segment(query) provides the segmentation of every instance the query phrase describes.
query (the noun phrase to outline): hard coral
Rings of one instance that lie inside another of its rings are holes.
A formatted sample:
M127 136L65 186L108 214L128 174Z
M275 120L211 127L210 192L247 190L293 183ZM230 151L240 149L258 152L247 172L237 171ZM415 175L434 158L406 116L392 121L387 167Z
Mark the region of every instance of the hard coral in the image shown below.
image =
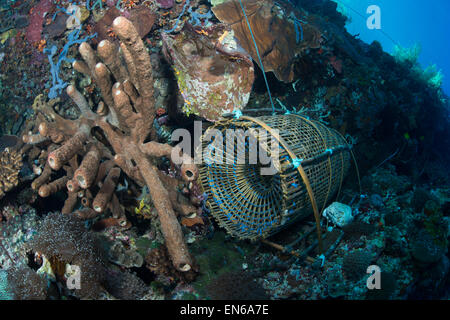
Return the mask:
M19 181L19 173L22 167L22 153L17 150L11 150L7 148L0 153L0 199L9 191L13 188L18 185Z
M198 178L198 171L191 158L182 152L180 148L152 141L157 137L153 127L156 111L153 95L153 81L150 57L136 29L130 21L123 17L119 17L114 20L112 28L120 40L121 54L116 45L106 40L99 43L96 53L86 41L80 45L79 50L84 61L74 61L74 69L94 79L101 92L103 100L98 104L96 112L92 111L85 97L72 85L68 86L67 93L79 108L81 115L77 120L67 120L56 113L52 107L58 102L54 99L48 103L42 100L36 104L38 124L38 133L24 136L24 143L47 143L48 160L44 169L45 179L40 177L33 182L34 188L39 189L40 196L45 196L67 187L69 193L64 210L67 214L73 211L75 203L75 193L81 192L89 196L90 187L98 187L99 191L91 201L86 201L87 207L82 212L78 211L77 215L82 218L91 219L102 213L109 207L114 217L125 227L129 226L125 214L114 191L119 177L122 171L140 186L147 185L161 224L161 228L169 254L174 265L179 271L187 271L192 268L193 262L183 238L183 234L174 210L180 209L176 202L176 190L171 189L162 181L157 168L152 160L163 156L180 165L181 177L190 184ZM67 175L47 184L52 169L56 171L62 169L66 170ZM78 156L82 156L82 161L78 164ZM103 62L98 62L97 55L101 58ZM121 53L126 64L122 64Z
M118 271L116 272L109 272L107 275L108 280L107 283L106 288L108 292L118 299L131 300L135 300L140 299L144 296L148 289L144 282L138 277L134 274L128 271Z

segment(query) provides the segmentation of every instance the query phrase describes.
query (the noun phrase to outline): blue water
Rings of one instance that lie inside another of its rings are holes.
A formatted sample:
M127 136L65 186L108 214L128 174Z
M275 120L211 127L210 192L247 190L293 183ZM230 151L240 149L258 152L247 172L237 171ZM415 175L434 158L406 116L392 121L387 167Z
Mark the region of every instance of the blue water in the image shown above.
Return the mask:
M358 34L363 41L370 43L375 40L381 43L385 51L392 53L395 45L394 41L403 47L411 47L418 42L422 47L422 51L418 61L424 68L435 63L438 70L441 69L444 75L443 89L446 94L450 96L450 26L449 22L450 14L450 0L430 0L426 1L412 0L334 0L348 8L348 14L351 18L351 22L347 26L347 30L353 35ZM369 5L378 5L381 10L381 30L371 30L367 28L366 21L369 16L366 12Z

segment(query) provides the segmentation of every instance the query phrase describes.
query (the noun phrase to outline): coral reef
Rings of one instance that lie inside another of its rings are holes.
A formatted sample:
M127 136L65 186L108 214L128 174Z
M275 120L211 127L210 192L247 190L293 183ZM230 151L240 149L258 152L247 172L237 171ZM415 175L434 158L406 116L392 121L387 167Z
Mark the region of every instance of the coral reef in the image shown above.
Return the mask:
M321 41L321 34L308 17L305 12L299 12L287 3L283 3L271 1L252 0L244 1L243 6L251 28L254 32L254 36L258 49L255 49L246 19L238 1L228 1L214 6L212 10L220 21L230 24L239 42L245 51L249 53L252 57L261 67L258 55L262 58L263 67L266 72L273 71L276 77L280 80L286 82L291 82L294 80L293 59L309 48L319 48Z
M12 292L10 292L7 276L8 275L6 271L2 270L0 270L0 300L11 300L14 298Z
M149 289L142 280L132 273L127 271L113 271L107 275L108 280L107 283L106 288L111 295L118 299L129 300L138 300L143 298Z
M42 300L46 298L47 280L43 277L27 266L19 265L7 270L8 275L7 276L8 287L12 293L13 300Z
M449 299L450 173L450 144L449 99L441 87L443 74L435 65L423 68L419 63L420 45L407 49L398 46L391 56L376 40L369 45L346 31L346 7L329 0L164 0L82 1L61 0L7 1L0 3L0 299L377 299ZM344 222L322 219L323 251L317 249L317 239L309 217L272 236L269 242L240 241L227 235L211 218L205 203L207 196L196 182L197 171L186 150L172 143L172 131L181 128L191 131L194 120L204 119L203 128L222 120L224 112L244 115L294 114L320 122L338 131L351 143L361 179L351 170L334 201L347 205ZM376 264L381 270L381 289L367 289L367 266ZM66 280L76 272L76 266L81 267L81 290L67 288Z
M182 31L174 36L163 33L164 49L167 59L171 62L182 98L182 109L187 115L194 114L210 121L217 121L225 114L242 109L247 105L254 80L254 69L252 61L248 54L239 49L230 28L223 25L218 24L209 28L207 32L199 33L191 25L186 25Z
M90 231L86 230L84 223L73 216L59 213L49 213L42 222L36 234L33 238L27 245L32 251L43 257L50 262L51 269L58 280L65 284L67 265L74 265L80 267L80 288L74 290L73 294L82 298L98 298L102 290L102 284L105 280L105 258L98 242Z
M0 199L9 191L15 187L19 184L19 173L22 167L22 154L20 150L10 150L7 148L0 153Z
M343 276L339 266L335 266L331 268L330 267L329 272L327 278L327 285L328 295L332 298L338 298L346 295L346 293L348 289Z
M118 241L109 249L109 259L113 262L121 266L126 268L137 267L141 267L144 261L142 256L136 251L131 249L127 249L122 246Z
M181 272L174 268L170 261L170 258L168 254L167 249L163 246L158 246L160 247L150 249L145 257L146 267L157 275L171 278L189 282L195 278L195 273L191 272Z
M25 265L28 260L27 253L28 249L27 244L36 232L40 224L40 217L36 214L36 210L27 205L23 205L19 206L15 205L10 205L6 206L3 206L1 213L0 229L1 243L4 250L0 250L0 267L3 269L8 269L14 267L14 264ZM13 260L11 262L10 256Z
M343 268L344 272L348 278L356 280L360 279L365 273L371 262L373 258L371 253L357 250L358 251L353 251L344 256L343 261Z
M29 18L30 22L27 28L26 33L26 37L29 42L33 44L41 40L41 34L43 29L43 25L46 12L47 14L51 10L54 5L51 0L43 0L45 1L40 1L32 8L31 13Z
M370 300L387 300L391 299L397 287L395 276L391 273L387 272L381 272L380 275L381 282L380 286L380 290L372 290L367 293L367 298Z
M226 272L211 281L208 285L207 289L210 297L215 300L265 300L269 298L262 286L258 284L250 273L243 271L237 271L235 272Z
M148 8L144 6L139 6L130 9L129 11L128 18L136 27L137 32L141 38L145 37L149 33L153 26L156 18L153 12ZM97 21L94 26L94 30L97 34L96 41L107 40L117 42L117 37L112 31L111 27L114 19L122 15L122 12L115 7L110 7L105 13L102 18Z
M447 250L447 246L445 244L440 244L435 241L437 240L427 232L423 231L418 234L413 239L411 243L411 253L414 258L420 263L426 265L437 262L441 259Z
M359 238L363 235L367 236L373 233L376 229L373 225L361 222L362 221L355 221L343 227L343 229L345 234L344 238L349 239Z
M147 142L147 138L156 137L152 127L155 117L152 70L149 56L142 41L132 23L125 18L119 17L114 20L112 27L120 40L120 47L127 65L122 65L117 46L105 40L98 45L97 54L103 58L104 63L98 62L94 51L86 42L80 45L80 53L84 60L74 62L74 69L94 79L101 91L103 100L99 104L95 113L81 93L73 85L67 86L67 93L79 108L81 115L77 120L64 119L55 112L53 107L58 101L52 100L48 104L39 96L35 104L38 115L38 133L24 136L24 143L39 143L49 139L52 143L48 152L48 160L39 181L34 181L34 188L39 190L40 196L47 196L62 189L67 185L69 192L64 211L71 212L74 206L74 193L88 189L101 183L98 193L85 210L76 212L79 217L90 219L101 213L109 206L119 225L126 227L128 223L125 215L113 193L121 171L140 185L147 184L155 207L159 217L166 244L174 264L178 270L189 271L193 265L174 211L177 207L171 200L170 192L165 187L158 174L158 170L149 158L165 156L181 165L182 177L188 182L194 181L199 173L188 156L181 154L181 150L152 141ZM49 176L47 167L57 171L63 167L67 175L47 184ZM102 131L102 136L97 136L91 131L97 127ZM77 154L82 155L82 161L78 165ZM113 86L111 76L117 81Z

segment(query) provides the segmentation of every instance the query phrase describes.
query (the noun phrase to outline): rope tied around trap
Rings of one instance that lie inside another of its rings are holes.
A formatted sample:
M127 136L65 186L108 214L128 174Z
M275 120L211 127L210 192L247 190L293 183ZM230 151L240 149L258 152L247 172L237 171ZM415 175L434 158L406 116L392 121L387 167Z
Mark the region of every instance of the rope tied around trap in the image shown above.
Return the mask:
M351 156L351 147L340 133L318 122L293 114L255 117L241 116L217 122L204 133L201 144L202 150L206 150L212 144L216 142L206 138L215 130L226 136L229 129L245 131L243 143L234 143L237 137L233 137L232 145L214 145L214 155L221 153L233 161L214 161L208 158L207 163L200 164L200 182L203 189L209 196L206 205L217 222L231 235L240 239L259 240L265 239L297 221L302 220L314 213L318 238L319 253L322 252L322 233L320 225L321 213L332 196L339 193L344 178L350 166ZM264 150L277 170L274 175L261 175L262 163L249 164L251 144L250 140L256 141L260 151ZM245 154L245 164L237 161L243 149ZM272 150L273 143L277 143L277 148ZM271 138L270 144L266 138Z

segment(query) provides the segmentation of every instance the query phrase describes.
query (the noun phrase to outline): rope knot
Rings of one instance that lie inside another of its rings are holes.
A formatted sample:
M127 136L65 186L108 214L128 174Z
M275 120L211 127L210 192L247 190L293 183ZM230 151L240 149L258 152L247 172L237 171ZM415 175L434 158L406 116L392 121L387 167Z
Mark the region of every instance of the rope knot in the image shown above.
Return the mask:
M293 158L292 161L294 168L296 168L296 169L300 166L303 161L303 159L295 158Z
M241 110L239 109L234 109L232 112L234 116L235 119L239 119L243 114Z

